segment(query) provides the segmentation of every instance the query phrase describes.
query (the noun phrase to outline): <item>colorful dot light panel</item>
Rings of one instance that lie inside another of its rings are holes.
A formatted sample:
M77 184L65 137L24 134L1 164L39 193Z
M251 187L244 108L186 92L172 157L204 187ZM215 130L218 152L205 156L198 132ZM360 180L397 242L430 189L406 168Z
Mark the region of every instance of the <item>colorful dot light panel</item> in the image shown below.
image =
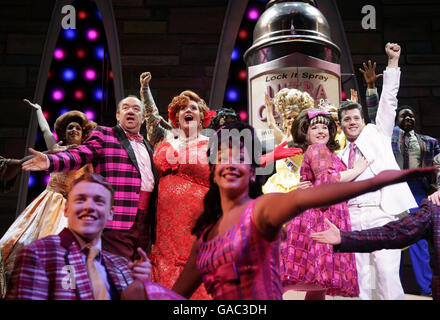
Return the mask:
M243 55L247 49L251 47L253 40L253 30L258 19L265 9L266 5L269 0L250 0L243 16L231 57L231 61L224 99L223 106L236 110L242 120L247 121L248 119L247 104L247 70L246 65L243 59Z
M104 125L111 125L115 123L105 123L106 117L103 117L103 113L115 112L116 104L114 96L113 78L108 51L107 41L100 13L94 0L77 0L72 2L76 15L76 29L63 29L60 25L60 31L53 55L42 104L43 112L52 130L55 120L62 114L71 110L78 110L84 112L89 119ZM30 174L28 194L28 203L44 190L49 179L49 174L42 172L34 172ZM42 151L47 149L43 136L38 128L35 144L36 149Z

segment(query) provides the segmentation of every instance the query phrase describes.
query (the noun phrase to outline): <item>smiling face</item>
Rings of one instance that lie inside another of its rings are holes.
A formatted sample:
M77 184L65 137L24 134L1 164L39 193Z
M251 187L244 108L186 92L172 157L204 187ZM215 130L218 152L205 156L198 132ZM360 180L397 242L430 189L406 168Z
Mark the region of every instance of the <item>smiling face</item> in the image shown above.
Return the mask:
M116 118L118 122L125 131L133 133L138 133L142 124L144 115L144 111L142 107L142 104L140 100L134 97L127 97L120 102L119 108L116 114Z
M290 134L292 124L295 119L298 115L298 112L294 110L284 113L282 118L283 120L283 127L286 134Z
M396 124L403 130L407 132L414 130L415 126L415 117L414 112L410 109L405 109L407 108L400 110L397 119Z
M81 181L72 187L68 195L64 214L68 221L68 227L86 241L91 243L97 241L100 237L107 221L112 219L113 215L113 210L111 202L111 192L101 184L95 182L85 181Z
M362 130L365 125L365 123L362 117L359 109L355 108L353 109L343 110L341 114L341 127L348 141L352 142L355 141L362 131Z
M317 143L327 144L329 140L329 130L327 125L322 123L314 123L316 124L312 124L308 127L306 139L309 144L311 145Z
M200 128L201 114L197 102L190 99L187 105L180 107L179 111L177 111L177 116L180 129L184 131L188 138L190 132L198 132Z
M218 186L221 194L227 194L231 197L247 196L249 192L249 184L252 179L255 180L255 170L252 166L248 153L245 149L245 147L229 146L229 143L222 143L221 148L217 155L217 162L214 167L214 181Z
M80 124L76 122L70 122L66 128L66 132L65 135L66 139L66 143L67 145L74 144L81 144L82 140L82 136L83 132L82 128Z

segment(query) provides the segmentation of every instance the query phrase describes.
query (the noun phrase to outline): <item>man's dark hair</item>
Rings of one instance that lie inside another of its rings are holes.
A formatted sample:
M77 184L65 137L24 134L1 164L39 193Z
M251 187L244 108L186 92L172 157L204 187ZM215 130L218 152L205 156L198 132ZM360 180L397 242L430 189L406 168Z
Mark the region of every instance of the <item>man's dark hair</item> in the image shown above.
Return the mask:
M407 105L403 105L399 107L398 107L396 111L395 122L396 124L397 122L397 120L400 112L405 109L408 109L412 111L415 117L416 113L415 108L411 106Z
M338 119L340 123L342 120L342 112L347 110L358 109L360 112L362 119L364 119L363 111L362 107L359 103L347 100L347 101L342 102L338 109Z

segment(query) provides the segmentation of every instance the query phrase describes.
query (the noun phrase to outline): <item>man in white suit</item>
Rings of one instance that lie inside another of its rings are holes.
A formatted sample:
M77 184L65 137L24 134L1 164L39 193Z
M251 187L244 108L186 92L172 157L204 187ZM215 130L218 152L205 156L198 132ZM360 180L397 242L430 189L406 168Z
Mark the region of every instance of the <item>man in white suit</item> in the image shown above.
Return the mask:
M388 66L384 72L383 87L376 118L376 124L365 125L361 105L355 102L347 101L341 104L338 113L340 123L347 140L347 145L338 155L349 168L358 157L365 157L367 161L374 161L356 180L362 180L373 177L383 170L392 169L399 169L393 153L391 143L397 106L397 96L400 80L400 70L398 63L401 51L399 45L392 43L388 43L385 48L388 59ZM347 202L353 231L358 231L380 226L398 219L397 215L401 214L410 208L418 207L407 184L400 183L352 199ZM400 281L399 272L401 252L397 250L381 250L370 253L356 253L356 259L360 290L360 298L368 300L377 298L388 300L404 299L404 293Z

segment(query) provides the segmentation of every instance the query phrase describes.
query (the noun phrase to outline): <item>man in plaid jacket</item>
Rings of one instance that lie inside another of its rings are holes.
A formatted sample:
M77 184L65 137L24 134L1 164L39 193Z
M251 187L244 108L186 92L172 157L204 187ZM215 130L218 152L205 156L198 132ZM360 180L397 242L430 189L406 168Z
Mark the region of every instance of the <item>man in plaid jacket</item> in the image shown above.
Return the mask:
M45 155L32 149L29 151L36 156L21 165L23 170L36 171L43 170L60 171L76 170L91 162L95 172L105 177L113 186L115 193L114 215L112 220L107 222L103 235L104 246L107 250L131 260L138 257L136 250L138 246L149 252L155 238L156 208L158 184L158 177L153 160L153 151L150 145L139 133L145 112L145 108L142 102L136 96L129 96L119 102L116 114L118 125L112 128L99 125L84 142L79 146L57 154Z
M61 233L37 240L22 249L17 258L6 295L6 299L45 300L82 300L105 299L119 299L120 293L132 283L135 278L144 281L149 279L151 272L151 266L145 252L138 248L142 258L130 264L126 259L103 250L101 244L101 236L105 223L113 216L113 190L111 184L100 175L95 173L86 173L73 182L69 192L65 209L65 215L68 220L68 226ZM86 259L93 248L99 250L98 255ZM96 286L96 273L100 275ZM90 271L92 263L95 270ZM90 274L95 271L95 277Z
M419 239L425 239L433 244L434 250L434 258L432 282L432 292L434 300L440 300L440 207L429 201L424 200L419 210L411 213L403 219L391 222L381 227L358 231L347 232L341 231L334 225L326 219L326 223L331 227L323 232L311 234L311 238L316 241L322 243L326 243L334 245L334 250L338 252L370 252L382 249L393 249L402 248L417 242Z

